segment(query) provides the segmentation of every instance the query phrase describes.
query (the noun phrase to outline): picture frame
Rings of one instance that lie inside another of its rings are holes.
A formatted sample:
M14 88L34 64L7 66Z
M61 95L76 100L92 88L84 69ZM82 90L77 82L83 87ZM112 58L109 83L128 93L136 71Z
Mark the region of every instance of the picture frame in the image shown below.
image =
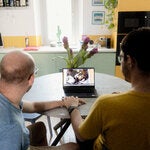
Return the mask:
M92 6L103 6L104 5L104 1L106 0L92 0Z
M95 25L103 25L105 20L105 12L103 11L92 11L92 24Z

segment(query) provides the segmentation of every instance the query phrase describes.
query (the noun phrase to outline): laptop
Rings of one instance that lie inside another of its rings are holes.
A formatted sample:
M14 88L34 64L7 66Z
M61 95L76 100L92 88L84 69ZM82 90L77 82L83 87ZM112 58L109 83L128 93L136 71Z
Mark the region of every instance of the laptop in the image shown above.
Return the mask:
M98 96L95 87L95 69L91 67L89 68L63 68L62 71L62 79L63 89L66 97L67 96L76 96L80 98L94 98Z

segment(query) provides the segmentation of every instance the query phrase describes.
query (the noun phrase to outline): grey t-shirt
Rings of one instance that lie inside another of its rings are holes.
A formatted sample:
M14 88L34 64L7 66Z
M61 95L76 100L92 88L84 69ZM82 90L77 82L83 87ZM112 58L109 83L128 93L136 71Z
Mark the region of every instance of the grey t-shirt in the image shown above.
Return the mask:
M0 147L4 150L27 150L29 145L29 132L25 125L24 119L22 115L22 108L20 103L20 109L18 109L10 103L10 101L5 97L1 94L0 95Z

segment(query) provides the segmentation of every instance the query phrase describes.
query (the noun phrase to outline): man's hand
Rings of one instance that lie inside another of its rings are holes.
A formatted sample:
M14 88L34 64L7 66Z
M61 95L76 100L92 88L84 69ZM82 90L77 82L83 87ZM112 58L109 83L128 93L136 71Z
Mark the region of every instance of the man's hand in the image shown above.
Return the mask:
M71 96L72 97L65 97L62 99L66 108L70 108L68 107L73 106L77 107L86 103L85 100L84 100L80 98Z
M121 92L112 92L112 94L119 94Z

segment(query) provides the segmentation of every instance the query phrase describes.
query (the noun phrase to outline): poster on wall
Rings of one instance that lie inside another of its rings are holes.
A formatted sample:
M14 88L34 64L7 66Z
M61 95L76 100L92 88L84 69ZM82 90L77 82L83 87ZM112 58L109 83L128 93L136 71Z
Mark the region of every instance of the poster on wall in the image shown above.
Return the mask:
M103 25L104 24L105 16L105 12L103 11L92 11L92 24L95 25Z
M93 6L97 6L104 5L104 0L92 0L92 4Z

